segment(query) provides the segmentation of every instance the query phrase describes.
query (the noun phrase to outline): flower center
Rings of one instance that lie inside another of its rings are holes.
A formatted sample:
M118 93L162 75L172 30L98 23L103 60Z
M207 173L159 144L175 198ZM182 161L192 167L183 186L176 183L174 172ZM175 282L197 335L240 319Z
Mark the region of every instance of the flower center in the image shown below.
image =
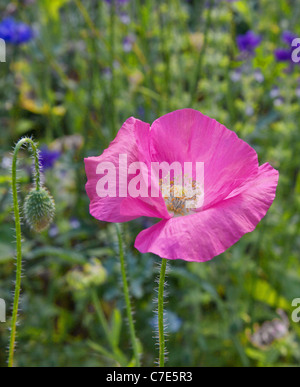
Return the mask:
M199 208L199 199L201 196L201 191L200 187L195 180L184 176L184 185L182 182L182 178L178 177L171 180L169 176L165 178L160 180L160 188L169 213L175 216L183 216L188 215L196 211L197 208Z

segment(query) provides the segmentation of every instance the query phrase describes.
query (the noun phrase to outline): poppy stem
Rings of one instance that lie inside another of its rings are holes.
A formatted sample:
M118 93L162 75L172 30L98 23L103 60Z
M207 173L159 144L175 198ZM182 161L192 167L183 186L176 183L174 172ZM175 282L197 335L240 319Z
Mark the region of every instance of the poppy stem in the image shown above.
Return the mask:
M130 298L129 289L126 272L124 253L122 237L120 229L116 223L116 228L118 237L119 247L119 252L121 267L121 271L123 284L123 288L126 306L127 315L129 326L130 333L134 355L136 362L136 366L139 367L141 366L140 362L140 358L139 347L135 331L132 309Z
M40 176L39 161L38 150L36 145L32 139L28 138L22 138L17 144L14 150L13 160L12 165L12 188L15 223L16 238L17 262L15 290L11 328L10 343L9 350L8 365L10 368L13 367L14 355L16 336L16 329L20 296L21 288L22 262L22 245L21 226L20 213L18 201L17 184L17 159L18 153L22 146L26 144L30 144L33 152L35 164L35 169L36 173L35 178L36 190L39 191L40 189Z
M165 365L165 354L166 350L165 345L164 319L164 293L165 279L166 273L167 261L166 259L162 259L160 277L159 281L158 300L158 318L159 340L159 367L164 367Z

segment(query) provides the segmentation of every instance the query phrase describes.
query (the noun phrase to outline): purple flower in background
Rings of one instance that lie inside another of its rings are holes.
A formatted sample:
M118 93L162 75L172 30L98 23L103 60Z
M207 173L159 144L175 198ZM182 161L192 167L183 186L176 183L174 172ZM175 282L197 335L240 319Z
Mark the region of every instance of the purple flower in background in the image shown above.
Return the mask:
M270 92L270 96L273 100L274 99L280 96L280 90L278 86L274 86Z
M249 30L246 34L237 36L237 44L240 51L244 53L253 54L256 47L258 47L262 40L260 36L255 34L252 30Z
M121 12L119 16L120 17L120 21L125 25L129 25L131 20L129 14L125 12Z
M290 61L292 60L291 56L292 54L292 50L290 49L283 48L279 48L280 49L276 49L274 52L275 57L278 62L285 62Z
M284 48L279 48L274 51L275 59L276 57L277 62L290 62L292 66L294 63L292 58L292 54L295 47L292 47L292 44L293 40L297 38L297 35L290 31L284 31L282 34L282 41L287 45L290 47Z
M61 155L62 154L58 151L54 151L50 150L47 146L43 146L41 149L39 158L41 166L43 169L44 170L53 168L54 165Z
M278 107L283 105L284 101L285 100L281 97L277 98L274 100L274 106Z
M235 83L241 80L242 74L242 68L236 68L230 75L230 79Z
M48 232L48 235L52 238L56 237L59 233L59 230L57 226L55 225L51 225Z
M260 70L258 69L256 69L254 73L254 77L255 79L258 83L262 83L264 80L264 76Z
M112 72L110 68L109 67L105 67L102 72L104 77L106 80L110 80L112 77Z
M116 10L121 22L125 25L129 25L131 20L129 14L123 10L125 9L124 7L131 1L129 0L105 0L105 1L109 6L113 6L117 9Z
M145 109L141 106L139 106L137 110L137 112L139 116L139 118L143 118L141 119L145 118Z
M282 41L290 46L291 46L294 39L297 38L297 34L296 36L293 32L289 31L284 31L282 34Z
M19 45L26 43L34 37L34 33L31 27L30 27L24 23L15 21L15 19L11 18L6 18L1 21L0 26L0 38L4 40L5 42L14 44Z
M132 51L133 45L135 41L136 40L134 36L130 35L128 36L126 36L123 40L123 48L124 52L128 53Z
M72 229L79 229L81 226L80 222L77 218L73 217L71 218L70 219L70 225Z

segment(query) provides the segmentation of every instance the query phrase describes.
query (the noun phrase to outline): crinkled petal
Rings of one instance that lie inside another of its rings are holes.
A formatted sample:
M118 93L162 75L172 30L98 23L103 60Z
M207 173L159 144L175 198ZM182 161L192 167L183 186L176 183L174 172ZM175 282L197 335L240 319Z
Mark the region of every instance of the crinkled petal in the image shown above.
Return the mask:
M121 204L124 199L128 198L128 185L124 176L128 171L119 168L119 155L127 155L127 159L128 167L131 163L143 161L148 165L149 151L148 139L150 125L143 122L132 117L126 121L120 130L116 138L104 152L100 157L92 157L85 159L85 165L88 181L86 185L86 190L91 202L90 205L90 214L99 220L110 222L124 222L129 221L144 215L145 210L143 208L144 204L147 210L149 204L138 198L132 200L138 202L137 208L141 209L139 214L136 210L134 214L122 213L121 208ZM97 191L97 185L99 181L105 174L101 175L97 174L97 169L100 163L113 163L116 169L116 197L107 196L103 198L98 196ZM153 198L151 202L152 209L158 218L165 218L165 213L161 214L160 209L166 211L164 203L162 198ZM128 175L128 184L135 175ZM125 193L124 197L120 197L121 190Z
M205 262L222 253L234 244L246 233L253 231L262 218L265 216L275 197L279 176L278 172L268 164L265 164L259 168L257 176L246 183L242 189L236 191L234 195L205 210L192 215L174 218L162 221L148 229L141 232L136 239L135 246L142 253L150 252L158 255L163 258L172 259L182 259L189 261Z
M130 197L123 200L121 206L121 211L122 215L126 216L130 216L136 218L144 216L145 217L149 217L166 219L170 219L173 215L169 214L164 201L162 197L155 199L150 198L152 197L146 198L134 198Z
M258 159L257 154L254 149L245 142L237 137L237 135L216 121L193 109L182 109L166 115L160 118L153 123L150 132L150 155L152 161L161 162L167 162L171 164L175 161L180 162L183 166L185 162L192 162L194 166L196 162L204 162L204 190L205 194L203 207L207 208L224 199L236 188L245 182L249 177L254 176L258 173Z

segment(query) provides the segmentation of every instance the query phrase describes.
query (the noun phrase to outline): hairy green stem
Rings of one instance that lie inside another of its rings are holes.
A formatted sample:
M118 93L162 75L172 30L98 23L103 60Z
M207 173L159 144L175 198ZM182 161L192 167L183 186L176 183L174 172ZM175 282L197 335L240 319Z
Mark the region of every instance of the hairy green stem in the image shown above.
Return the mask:
M38 151L36 145L32 139L28 138L24 138L19 141L16 146L14 151L12 167L12 185L13 201L15 221L16 238L17 258L16 280L12 319L11 327L11 331L9 351L8 366L13 367L14 354L16 337L16 328L18 312L21 287L22 258L22 247L21 226L20 213L18 201L17 186L17 159L18 153L22 146L26 144L30 144L31 145L34 157L36 174L35 178L36 186L36 190L39 191L40 189L40 175L39 162Z
M159 340L159 366L164 368L165 364L165 344L164 321L164 294L165 278L166 274L167 260L163 258L161 265L161 269L159 282L158 299L158 318Z
M130 333L134 354L136 361L136 366L140 368L140 357L138 343L136 336L133 318L131 302L130 301L129 289L126 272L125 263L124 252L121 232L118 225L116 225L117 232L119 245L119 252L121 267L121 271L123 284L123 288L126 305L127 316L128 320Z

